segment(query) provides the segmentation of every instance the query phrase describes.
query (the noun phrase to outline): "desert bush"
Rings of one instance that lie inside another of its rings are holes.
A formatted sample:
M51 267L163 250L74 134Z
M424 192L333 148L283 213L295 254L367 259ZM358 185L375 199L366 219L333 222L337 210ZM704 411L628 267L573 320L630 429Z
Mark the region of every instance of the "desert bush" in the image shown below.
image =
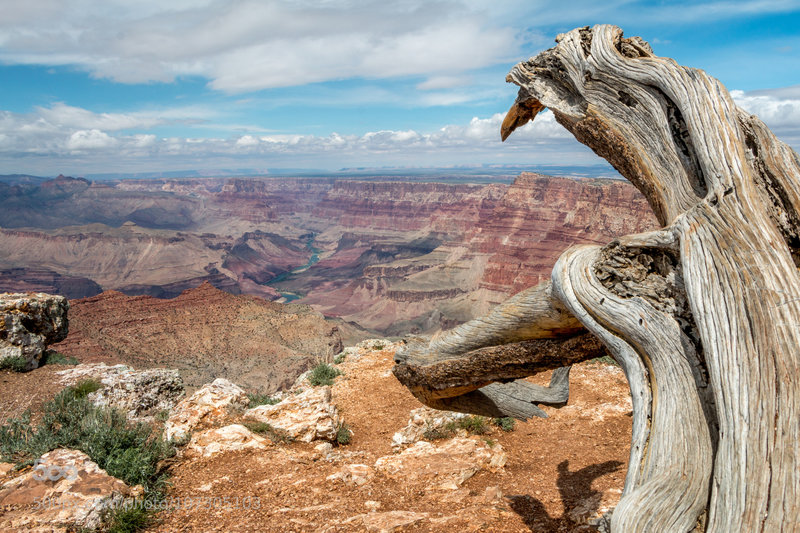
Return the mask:
M294 441L294 439L284 431L274 427L268 423L260 421L249 421L244 424L251 432L267 437L276 444L283 443L289 443Z
M84 398L94 392L104 387L97 379L87 379L78 382L70 387L69 388L77 398Z
M479 416L467 416L457 419L455 424L458 429L464 429L469 433L475 435L482 435L488 433L490 428L485 417Z
M352 433L348 425L343 422L338 426L336 434L336 440L337 444L341 445L345 445L350 444L352 437Z
M380 343L374 343L372 347L373 350L383 350L385 346L384 344Z
M274 405L280 402L281 400L270 396L266 394L254 393L248 393L249 402L248 407L251 408L261 405Z
M0 360L0 370L9 370L17 372L24 372L26 369L28 363L28 359L24 357L20 356L14 357L8 357Z
M322 362L312 369L308 379L312 386L329 385L333 385L335 377L341 375L341 371L326 363Z
M610 365L620 367L619 363L612 357L608 355L593 359L590 361L594 363Z
M516 422L515 418L509 417L504 417L500 418L494 418L492 421L493 424L497 426L501 429L506 432L510 432L514 429Z
M105 529L107 533L134 533L144 529L151 525L155 522L154 513L153 509L157 509L163 498L151 495L146 495L143 499L135 501L133 505L114 508L110 508L106 513L104 517Z
M341 352L334 357L333 363L338 365L344 362L346 358L346 353L342 352Z
M41 365L75 365L79 364L78 359L53 350L46 350L41 361Z
M490 429L486 418L481 416L466 416L447 423L443 426L439 427L428 426L425 430L422 435L425 440L439 440L453 437L459 429L463 429L468 433L474 435L482 435L488 433Z
M424 439L429 441L445 439L454 436L455 432L455 424L444 427L437 428L435 427L427 427L422 436Z

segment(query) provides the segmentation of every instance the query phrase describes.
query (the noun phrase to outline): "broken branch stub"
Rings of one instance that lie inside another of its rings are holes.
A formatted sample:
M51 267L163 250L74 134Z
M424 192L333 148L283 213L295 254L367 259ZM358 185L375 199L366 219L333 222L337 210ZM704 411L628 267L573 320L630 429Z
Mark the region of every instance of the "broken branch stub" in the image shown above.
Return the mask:
M609 162L644 194L664 229L621 238L605 247L587 246L567 250L553 269L552 286L526 292L560 313L565 323L577 322L599 339L623 366L632 391L634 419L630 460L623 497L611 517L611 531L711 531L790 531L800 522L800 320L800 157L767 129L761 121L738 108L721 83L703 72L655 55L648 44L637 37L625 38L618 27L603 25L576 29L557 38L558 45L514 67L507 78L521 88L500 133L504 139L546 106L569 132ZM482 348L520 330L527 319L530 331L546 331L536 325L549 315L527 310L507 321L497 321L490 334L480 333L480 319L457 335L444 334L447 361L457 359L476 349L476 342L463 334L477 335ZM465 367L462 371L488 371L461 381L477 384L496 379L489 366ZM575 336L576 331L550 329L550 338ZM455 383L454 376L439 369L445 383Z

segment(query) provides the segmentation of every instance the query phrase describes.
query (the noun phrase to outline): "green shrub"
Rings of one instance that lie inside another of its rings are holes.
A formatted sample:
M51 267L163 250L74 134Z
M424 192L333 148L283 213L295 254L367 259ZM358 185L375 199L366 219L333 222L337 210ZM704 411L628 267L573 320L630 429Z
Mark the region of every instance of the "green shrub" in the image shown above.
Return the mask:
M275 443L290 443L295 440L283 430L274 427L268 423L259 421L249 421L244 424L251 432L265 436Z
M441 427L434 427L428 426L422 435L425 440L439 440L453 437L460 428L474 435L482 435L489 432L490 429L486 418L481 416L465 416L450 422Z
M385 346L381 343L375 343L374 345L373 343L372 349L377 351L382 350L383 350Z
M510 432L514 429L516 422L515 418L509 417L504 417L500 418L494 418L492 422L501 429L506 432Z
M77 358L69 356L53 350L45 350L41 363L42 366L47 365L76 365L80 363Z
M282 401L265 394L253 393L248 394L249 402L248 407L251 408L261 405L274 405Z
M87 379L79 382L73 385L69 388L72 392L77 398L84 398L90 394L99 390L104 387L98 380L92 379Z
M340 445L346 445L350 444L352 437L352 433L349 427L346 423L341 423L337 429L336 436L336 442Z
M455 423L457 428L466 430L469 433L475 435L482 435L490 431L486 418L481 416L467 416L458 419Z
M335 357L333 361L334 364L340 364L344 362L346 358L346 353L342 352L335 356Z
M454 436L455 432L455 424L449 424L448 426L440 428L430 427L426 428L422 435L423 438L428 441L445 439Z
M335 377L341 375L341 371L326 363L321 362L313 369L309 375L308 379L312 386L329 385L333 385Z
M0 361L0 370L9 370L17 372L25 372L28 364L28 359L22 356L15 356L13 357L7 357L1 360Z
M54 449L61 448L77 449L87 454L98 466L131 486L142 485L145 490L144 498L159 502L163 500L166 480L166 474L158 468L159 463L175 454L174 444L163 440L150 425L141 423L131 424L122 411L95 406L86 398L87 390L97 390L94 385L78 385L65 389L43 407L43 414L38 425L33 427L29 411L18 418L8 420L6 424L0 427L0 460L14 462L19 466L31 464L40 456ZM135 507L130 509L111 509L105 518L108 530L121 532L135 531L150 523L152 511L143 507L137 511Z
M619 367L620 366L618 362L612 357L608 355L597 358L593 359L592 358L592 362L600 364L603 364L615 366Z
M163 498L155 494L150 494L141 499L134 500L133 505L125 506L113 507L108 510L104 517L104 521L107 533L133 533L146 528L155 522L153 509L157 509Z

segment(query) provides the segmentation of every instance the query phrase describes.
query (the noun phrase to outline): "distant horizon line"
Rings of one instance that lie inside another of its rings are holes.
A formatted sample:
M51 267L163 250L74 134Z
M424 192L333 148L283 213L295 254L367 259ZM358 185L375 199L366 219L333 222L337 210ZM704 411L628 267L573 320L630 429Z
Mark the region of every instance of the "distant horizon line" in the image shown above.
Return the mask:
M485 178L513 177L522 172L531 172L568 177L578 177L624 179L611 165L604 164L582 165L553 165L497 164L488 163L477 165L400 167L396 166L366 167L343 167L335 170L285 167L265 168L188 169L163 171L92 173L78 174L63 172L56 175L39 176L26 173L12 173L0 175L0 181L7 181L14 178L30 178L38 180L55 179L60 175L97 181L112 181L132 179L226 178L251 177L273 178L290 177L326 178L335 177L384 177L391 178L406 177L421 178L426 176L442 178L447 176L455 178L462 177Z

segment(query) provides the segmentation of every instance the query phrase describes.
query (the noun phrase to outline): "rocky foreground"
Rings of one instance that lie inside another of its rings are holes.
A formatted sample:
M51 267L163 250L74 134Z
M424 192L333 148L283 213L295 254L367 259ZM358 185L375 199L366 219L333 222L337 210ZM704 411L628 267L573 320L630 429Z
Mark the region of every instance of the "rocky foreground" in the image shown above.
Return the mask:
M483 428L465 416L425 409L390 374L397 345L383 340L370 340L344 350L333 366L341 372L331 386L311 386L307 373L268 403L254 407L244 388L220 378L187 395L179 390L180 378L170 370L137 371L121 365L48 366L26 373L0 373L4 393L0 399L0 413L18 415L20 398L31 395L53 396L60 388L93 376L104 385L88 397L101 405L122 407L129 416L163 427L162 431L181 445L170 466L170 489L151 531L592 531L589 521L617 503L623 483L630 430L630 401L623 373L616 367L594 362L573 368L570 403L562 409L544 407L550 418L517 423L511 432L491 424ZM142 487L131 487L107 475L78 451L62 450L49 453L35 469L12 470L11 465L0 465L0 529L63 531L97 524L98 514L83 511L134 500ZM49 472L78 473L77 479L62 474L56 481L40 482L34 476L53 466ZM535 382L545 384L550 375L535 376ZM41 506L42 497L62 506Z

